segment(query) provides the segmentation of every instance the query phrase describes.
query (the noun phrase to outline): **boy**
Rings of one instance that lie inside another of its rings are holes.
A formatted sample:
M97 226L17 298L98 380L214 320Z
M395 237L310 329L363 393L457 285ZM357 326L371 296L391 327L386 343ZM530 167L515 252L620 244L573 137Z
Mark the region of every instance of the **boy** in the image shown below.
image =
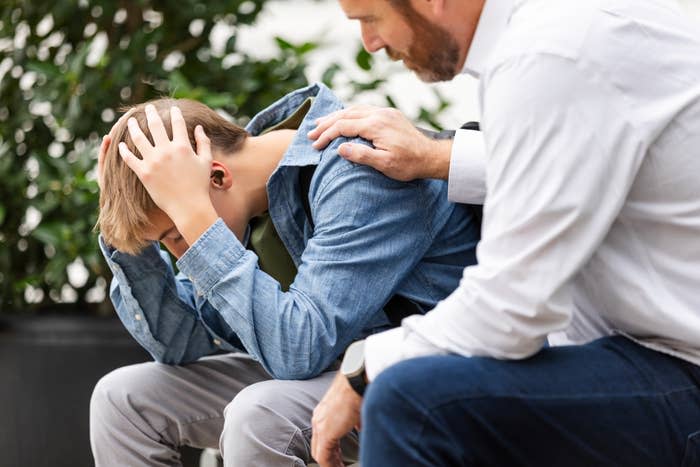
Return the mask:
M97 465L177 465L179 445L201 447L220 445L226 465L304 465L310 461L311 412L333 379L335 362L350 342L395 324L413 308L425 313L457 286L464 267L474 263L479 229L468 208L447 203L446 185L437 181L395 182L372 170L336 157L341 137L322 152L313 149L306 135L318 118L343 107L335 96L320 84L291 93L255 117L243 131L203 105L189 101L162 100L130 110L128 121L120 120L113 132L114 137L101 166L100 245L114 276L111 298L124 325L158 362L182 366L174 367L151 363L119 369L98 382L91 405L91 439ZM160 240L177 259L178 276L156 244ZM346 439L349 458L356 454L356 437Z

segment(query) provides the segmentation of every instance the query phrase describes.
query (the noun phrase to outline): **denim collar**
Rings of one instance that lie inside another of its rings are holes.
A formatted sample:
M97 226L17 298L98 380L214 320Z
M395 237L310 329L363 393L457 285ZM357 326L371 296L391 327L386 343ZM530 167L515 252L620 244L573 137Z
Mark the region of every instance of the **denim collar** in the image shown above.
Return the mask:
M313 102L306 116L299 127L295 136L280 162L279 167L288 166L298 167L318 164L323 152L313 148L307 136L308 132L315 128L315 120L330 113L343 108L341 101L336 97L328 87L320 83L316 83L288 94L259 113L249 122L245 129L252 135L256 136L268 128L281 122L290 116L310 97L314 97Z

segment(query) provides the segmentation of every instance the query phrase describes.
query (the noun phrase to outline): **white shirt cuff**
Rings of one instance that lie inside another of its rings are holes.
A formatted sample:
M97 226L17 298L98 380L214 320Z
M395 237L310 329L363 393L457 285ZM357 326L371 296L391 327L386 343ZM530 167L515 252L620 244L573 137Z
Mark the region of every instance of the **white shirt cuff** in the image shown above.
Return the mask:
M448 184L448 198L451 202L474 204L483 204L486 194L486 152L483 132L471 130L457 130L453 143Z
M404 331L401 326L387 331L369 336L365 342L365 369L366 375L369 381L374 380L379 373L388 367L402 360L401 355L401 346L404 336Z

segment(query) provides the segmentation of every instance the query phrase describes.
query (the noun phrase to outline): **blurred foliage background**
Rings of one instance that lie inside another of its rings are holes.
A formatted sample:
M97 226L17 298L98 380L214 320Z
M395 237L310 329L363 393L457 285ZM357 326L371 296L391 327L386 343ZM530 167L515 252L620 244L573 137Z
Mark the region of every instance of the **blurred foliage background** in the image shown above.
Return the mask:
M97 147L102 135L107 133L123 107L164 95L197 99L243 124L254 114L288 92L308 84L304 72L309 52L323 46L323 40L294 44L281 37L276 38L278 53L273 59L256 59L236 49L236 26L253 24L265 6L265 0L178 1L136 0L67 0L57 1L3 0L0 6L0 312L33 312L64 307L100 314L111 313L107 297L109 272L98 250L94 225L96 221L98 193L94 171ZM356 66L367 72L350 83L355 94L376 90L387 78L372 71L372 57L357 46ZM436 116L450 104L442 98L434 109L421 108L416 118L438 129ZM341 64L329 63L322 79L330 86L344 73ZM226 43L217 45L211 39L214 29L223 26L233 27ZM393 99L385 94L387 105L393 105Z

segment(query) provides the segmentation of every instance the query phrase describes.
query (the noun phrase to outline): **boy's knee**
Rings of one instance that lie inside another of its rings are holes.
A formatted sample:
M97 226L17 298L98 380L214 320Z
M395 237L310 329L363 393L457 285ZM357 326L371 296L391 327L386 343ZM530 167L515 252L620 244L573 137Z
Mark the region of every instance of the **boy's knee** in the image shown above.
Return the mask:
M224 411L225 418L224 433L235 434L239 435L244 431L263 433L285 419L278 405L283 396L272 385L257 383L243 389L226 407Z
M134 406L135 400L148 398L149 388L153 386L152 370L155 363L146 363L142 364L132 365L114 370L101 378L93 390L90 403L90 416L93 423L109 424L110 420L121 417L138 410Z
M269 382L262 382L246 387L228 404L224 411L225 418L223 430L220 441L220 448L225 460L225 465L251 465L246 463L261 456L280 454L288 454L289 449L299 444L294 441L303 434L287 412L291 407L287 403L288 399L278 386Z

